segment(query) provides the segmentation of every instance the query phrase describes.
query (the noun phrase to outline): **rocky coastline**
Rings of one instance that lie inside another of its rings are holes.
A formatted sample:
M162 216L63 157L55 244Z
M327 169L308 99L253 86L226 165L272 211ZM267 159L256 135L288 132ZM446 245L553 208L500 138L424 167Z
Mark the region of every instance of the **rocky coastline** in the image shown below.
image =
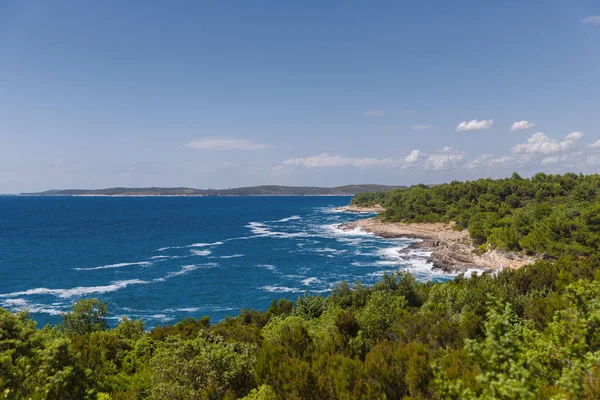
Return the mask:
M340 207L336 209L337 211L341 212L364 213L379 213L385 210L382 206L378 204L371 206L365 206L367 207L352 205L351 203L351 205Z
M505 268L515 269L534 262L537 258L522 254L493 250L489 250L482 253L473 244L466 230L453 230L454 223L389 223L383 222L376 218L369 218L345 224L340 227L346 230L360 229L386 238L409 238L420 239L407 248L400 251L400 255L409 253L410 249L421 248L432 253L429 259L433 269L438 269L448 272L459 272L471 269L498 270Z

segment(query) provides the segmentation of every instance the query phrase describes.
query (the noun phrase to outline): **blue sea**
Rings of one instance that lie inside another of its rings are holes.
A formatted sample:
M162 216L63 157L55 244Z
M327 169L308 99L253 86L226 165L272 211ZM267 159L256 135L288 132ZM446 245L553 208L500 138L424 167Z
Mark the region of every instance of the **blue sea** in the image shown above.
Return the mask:
M453 275L431 270L426 251L415 249L401 255L398 251L410 245L410 239L383 239L359 230L343 231L338 225L370 215L339 212L335 208L349 204L350 197L7 197L0 197L0 306L12 310L28 309L39 325L60 322L60 315L79 299L95 297L108 303L113 326L123 316L143 320L148 328L177 322L183 318L209 316L213 322L237 315L242 308L265 310L273 299L284 298L294 299L306 293L327 295L336 283L343 281L373 284L387 271L408 270L420 281L453 279Z

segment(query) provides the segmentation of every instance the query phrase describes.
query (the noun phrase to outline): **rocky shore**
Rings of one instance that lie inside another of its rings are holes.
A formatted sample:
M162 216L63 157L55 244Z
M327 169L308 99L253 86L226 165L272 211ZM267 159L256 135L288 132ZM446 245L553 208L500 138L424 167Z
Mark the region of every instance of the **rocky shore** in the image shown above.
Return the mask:
M514 253L495 250L490 250L480 254L470 239L466 230L452 230L454 223L385 223L376 218L369 218L342 225L342 229L352 230L358 228L386 238L417 238L422 240L412 244L411 248L420 247L432 252L429 261L434 269L440 269L447 272L458 272L476 268L476 269L497 270L505 268L517 268L536 261L535 257ZM407 253L410 248L400 252Z
M354 205L350 205L337 208L336 210L342 212L365 213L379 213L385 210L384 209L381 205L375 204L377 205L366 207L358 206Z

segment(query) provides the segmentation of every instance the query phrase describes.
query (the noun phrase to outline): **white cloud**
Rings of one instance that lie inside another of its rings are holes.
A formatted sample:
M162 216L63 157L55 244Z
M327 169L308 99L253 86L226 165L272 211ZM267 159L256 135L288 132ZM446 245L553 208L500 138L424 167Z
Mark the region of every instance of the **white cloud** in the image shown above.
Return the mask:
M587 17L582 20L582 23L587 24L597 25L600 26L600 15L594 15L596 16L591 16Z
M536 126L535 124L525 120L521 120L513 123L510 129L510 131L524 130L532 128Z
M410 154L404 158L405 163L409 165L417 163L423 157L423 153L420 150L416 149L412 150Z
M424 130L433 128L433 126L432 125L422 124L417 124L410 127L414 130Z
M562 156L555 156L545 157L541 162L542 165L548 165L566 161L568 158L567 154Z
M425 165L425 169L430 170L445 170L457 167L464 158L464 153L462 152L453 151L451 147L447 146L443 148L443 150L437 153L433 153L428 155Z
M368 117L380 117L385 116L385 112L382 110L371 110L363 113L363 115L367 116Z
M285 160L282 165L291 166L302 166L307 168L326 167L336 167L351 166L364 168L365 167L371 167L375 166L388 167L398 166L402 164L401 160L389 158L380 159L374 158L350 158L339 155L331 155L327 153L322 153L322 154L315 156L297 158Z
M505 156L495 157L490 154L482 154L471 161L465 165L465 168L469 170L494 169L499 169L506 168L510 166L514 167L520 164L519 160L513 157L509 156Z
M491 119L489 120L483 120L479 121L479 120L464 121L460 123L457 127L456 132L466 131L472 131L485 130L491 128L493 125L493 120Z
M185 147L189 148L205 150L263 150L272 148L272 146L267 144L259 144L250 139L223 138L215 137L208 137L206 138L202 138L196 139L186 144Z
M280 167L291 166L299 166L307 168L345 167L352 167L365 168L372 167L395 168L404 168L416 164L425 157L424 153L419 150L412 150L409 155L401 159L391 158L346 157L341 155L332 155L328 153L324 153L314 156L295 158L283 161Z
M526 143L519 144L510 149L514 153L546 155L566 151L573 147L576 143L576 142L582 138L584 134L576 131L568 134L561 142L550 138L542 132L535 133L528 139Z
M565 141L577 141L581 139L584 135L584 133L577 131L575 131L570 133L565 137Z
M587 146L588 148L593 149L600 149L600 139L595 142Z

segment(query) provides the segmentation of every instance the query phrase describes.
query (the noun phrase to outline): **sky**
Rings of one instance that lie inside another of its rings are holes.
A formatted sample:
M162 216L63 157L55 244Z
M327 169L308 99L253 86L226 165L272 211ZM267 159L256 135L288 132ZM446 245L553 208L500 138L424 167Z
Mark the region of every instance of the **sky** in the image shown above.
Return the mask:
M600 171L600 4L597 0L465 1L210 1L59 1L0 0L0 194L52 189L167 186L222 188L267 184L326 186L366 183L402 185L509 176L514 170L526 177L536 173L595 173Z

